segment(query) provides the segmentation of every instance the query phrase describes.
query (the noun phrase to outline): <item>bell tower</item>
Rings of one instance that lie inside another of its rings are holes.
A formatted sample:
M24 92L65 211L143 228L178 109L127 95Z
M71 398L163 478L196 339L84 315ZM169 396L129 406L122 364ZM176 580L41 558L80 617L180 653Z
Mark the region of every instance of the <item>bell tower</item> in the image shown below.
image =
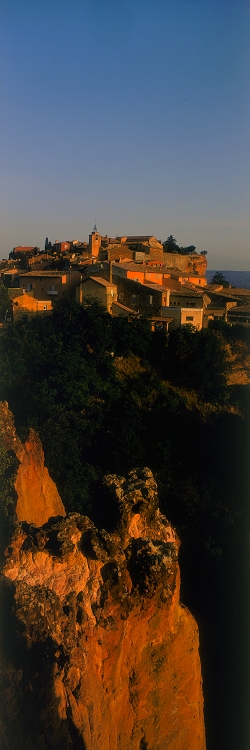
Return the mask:
M97 227L95 222L94 228L92 232L89 236L89 254L95 257L98 257L100 248L101 246L101 236L97 230Z

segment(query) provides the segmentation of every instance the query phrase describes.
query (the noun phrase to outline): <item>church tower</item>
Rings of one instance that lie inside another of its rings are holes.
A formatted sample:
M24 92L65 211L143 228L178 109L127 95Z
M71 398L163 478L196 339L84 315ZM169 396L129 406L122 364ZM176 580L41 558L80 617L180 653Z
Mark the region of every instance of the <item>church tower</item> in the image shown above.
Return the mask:
M92 232L89 236L89 253L93 256L97 258L99 254L99 252L101 245L101 236L97 230L96 223Z

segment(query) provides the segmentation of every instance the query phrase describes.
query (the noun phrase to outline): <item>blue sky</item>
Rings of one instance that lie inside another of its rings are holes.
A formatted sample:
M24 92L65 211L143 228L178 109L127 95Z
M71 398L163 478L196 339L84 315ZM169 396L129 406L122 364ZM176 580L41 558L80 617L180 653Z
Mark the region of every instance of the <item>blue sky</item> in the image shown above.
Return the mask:
M209 268L250 270L249 181L249 154L250 8L248 0L70 0L0 0L1 34L1 222L0 257L7 257L13 246L20 244L38 244L42 249L46 235L50 240L77 239L87 240L95 222L101 234L153 234L163 241L171 232L182 245L195 244L198 251L207 250Z

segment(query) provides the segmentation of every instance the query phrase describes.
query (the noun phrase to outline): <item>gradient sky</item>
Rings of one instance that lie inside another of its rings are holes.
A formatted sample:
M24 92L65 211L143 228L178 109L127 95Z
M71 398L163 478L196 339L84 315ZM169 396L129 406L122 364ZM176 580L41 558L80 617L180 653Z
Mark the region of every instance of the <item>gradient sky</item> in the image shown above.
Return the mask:
M52 241L70 239L87 240L95 222L101 234L153 234L163 241L171 232L180 245L195 244L198 251L207 250L209 268L250 270L250 227L249 223L250 169L249 159L250 5L248 0L92 0L0 0L1 22L1 226L0 257L7 257L14 245L36 244L43 248L46 235Z

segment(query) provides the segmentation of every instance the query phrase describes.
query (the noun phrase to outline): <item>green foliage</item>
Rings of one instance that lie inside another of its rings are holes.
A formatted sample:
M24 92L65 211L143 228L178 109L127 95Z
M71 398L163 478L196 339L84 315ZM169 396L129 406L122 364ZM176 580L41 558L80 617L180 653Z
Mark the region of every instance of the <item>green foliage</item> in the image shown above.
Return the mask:
M224 428L223 411L216 411L228 398L226 379L228 366L222 331L209 329L198 332L188 327L168 333L162 330L151 333L149 320L113 318L93 299L82 305L65 298L58 303L51 317L35 318L29 323L19 322L3 331L0 338L1 356L0 361L1 397L9 401L20 435L24 435L30 425L39 430L44 449L46 464L68 510L76 510L94 516L96 509L100 482L104 472L123 474L137 466L148 465L154 473L159 483L162 508L171 521L176 524L184 544L197 543L205 554L218 556L223 548L225 529L237 523L234 506L236 494L235 476L232 472L234 450L228 439L242 423L234 415ZM197 407L190 406L188 391L195 391L196 397L215 406L209 421L205 421ZM9 485L5 485L7 499Z
M0 322L4 322L6 313L8 310L10 306L10 301L9 297L8 290L2 282L1 280L0 283Z
M132 353L141 357L145 357L149 347L151 339L151 324L147 319L139 318L135 318L130 321L128 318L118 316L113 318L112 325L112 331L115 344L115 354L119 356L126 356Z
M229 286L229 283L224 276L221 271L216 271L211 281L212 284L217 284L221 285L226 288L230 287Z
M225 341L231 343L239 341L243 341L250 345L250 328L242 324L231 325L222 320L210 320L208 323L208 328L213 331L220 333Z
M196 247L193 245L182 247L183 246L178 246L176 239L171 234L163 244L164 250L164 252L169 253L181 254L182 255L192 254L196 252Z
M5 449L3 441L2 436L0 436L0 505L3 515L7 518L11 515L13 515L13 483L15 472L15 463L14 459L10 453Z
M179 251L179 247L176 240L173 236L174 235L170 235L167 239L163 244L164 250L164 252L173 253L178 253Z
M159 364L162 376L178 386L196 391L204 401L212 403L222 403L228 398L227 375L229 371L229 365L224 345L221 337L213 331L204 329L196 332L190 325L185 327L171 331L165 339L163 334L157 336L158 353L156 361ZM155 359L155 347L151 350Z

